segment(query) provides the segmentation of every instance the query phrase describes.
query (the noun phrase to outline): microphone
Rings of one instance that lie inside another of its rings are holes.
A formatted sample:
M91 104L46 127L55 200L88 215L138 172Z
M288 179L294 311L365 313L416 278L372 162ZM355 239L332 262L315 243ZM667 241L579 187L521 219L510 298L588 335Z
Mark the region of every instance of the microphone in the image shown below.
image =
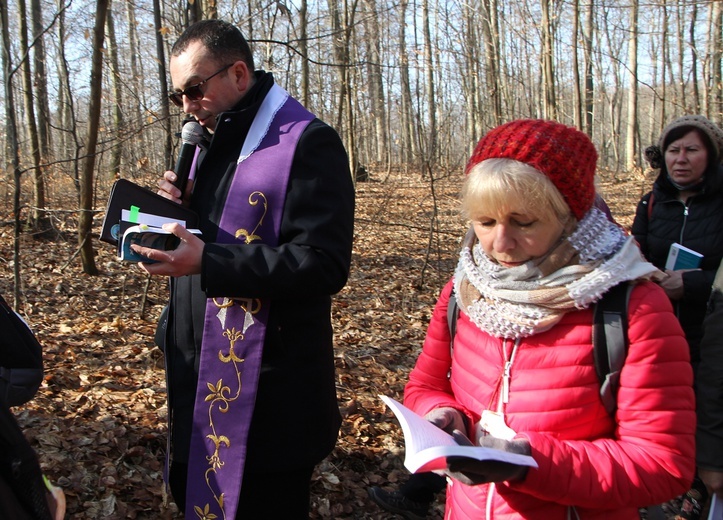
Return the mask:
M172 184L180 189L183 195L190 172L195 152L195 147L203 140L203 130L201 125L194 120L190 120L183 125L181 136L182 145L179 154L174 170L177 176L177 180Z

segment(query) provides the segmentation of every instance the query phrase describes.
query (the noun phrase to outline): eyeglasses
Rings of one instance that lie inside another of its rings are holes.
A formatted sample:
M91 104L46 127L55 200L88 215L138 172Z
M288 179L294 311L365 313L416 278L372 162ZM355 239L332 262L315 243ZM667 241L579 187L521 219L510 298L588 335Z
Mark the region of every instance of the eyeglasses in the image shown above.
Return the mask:
M183 106L183 98L184 94L190 101L200 101L205 95L200 87L214 77L230 68L234 64L230 64L225 66L204 80L183 90L170 92L168 95L169 98L176 106L181 107Z

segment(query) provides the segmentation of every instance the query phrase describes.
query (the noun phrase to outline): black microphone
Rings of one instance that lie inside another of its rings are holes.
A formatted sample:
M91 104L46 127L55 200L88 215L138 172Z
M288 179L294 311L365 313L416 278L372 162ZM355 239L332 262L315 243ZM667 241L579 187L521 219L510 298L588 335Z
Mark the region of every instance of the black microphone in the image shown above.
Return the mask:
M184 124L182 130L181 139L182 143L178 158L174 170L177 180L172 184L180 189L183 195L190 172L195 152L196 146L203 140L203 130L201 125L197 121L191 120Z

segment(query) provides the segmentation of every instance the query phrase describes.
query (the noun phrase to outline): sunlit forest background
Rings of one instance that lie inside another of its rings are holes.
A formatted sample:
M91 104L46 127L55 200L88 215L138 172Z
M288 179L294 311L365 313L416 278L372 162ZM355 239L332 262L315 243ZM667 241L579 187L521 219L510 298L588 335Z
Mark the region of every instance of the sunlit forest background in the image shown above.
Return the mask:
M164 491L162 477L165 454L166 413L163 355L152 343L155 324L168 295L168 280L146 277L137 267L119 262L112 247L97 240L112 182L121 177L151 187L176 158L183 115L167 98L169 49L184 28L195 20L217 17L236 23L251 42L257 67L272 72L277 82L338 131L346 146L356 185L355 243L349 283L333 301L338 396L344 420L336 449L314 472L312 491L312 518L380 520L389 519L366 495L368 485L393 487L406 478L399 427L377 397L381 393L398 399L419 351L437 294L454 269L459 241L466 226L456 210L462 169L474 144L488 129L508 120L527 117L555 119L589 133L600 153L598 186L621 225L629 227L637 200L650 186L654 175L642 160L644 148L655 141L666 122L683 114L700 113L719 124L723 121L723 0L464 0L250 0L246 2L144 0L0 0L1 62L0 129L0 290L35 330L44 347L46 377L35 399L15 412L48 477L66 492L69 519L178 519L178 510ZM438 502L429 518L442 518L443 504Z

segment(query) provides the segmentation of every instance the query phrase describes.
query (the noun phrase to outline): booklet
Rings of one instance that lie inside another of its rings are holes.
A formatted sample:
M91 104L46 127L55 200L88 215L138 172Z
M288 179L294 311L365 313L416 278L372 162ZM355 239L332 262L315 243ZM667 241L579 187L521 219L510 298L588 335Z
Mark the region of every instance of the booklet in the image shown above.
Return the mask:
M533 457L487 447L475 446L463 446L456 443L453 437L414 412L397 401L386 396L379 396L394 413L402 428L405 445L405 456L404 465L412 473L435 471L444 471L448 468L446 460L448 456L467 457L481 461L498 461L523 466L538 467Z
M673 243L670 247L665 266L665 270L671 270L694 269L699 267L703 258L703 255L695 251L677 243Z
M119 258L124 261L133 262L155 263L156 261L147 258L132 250L130 246L134 244L154 249L165 250L174 250L180 243L180 239L175 235L159 227L155 227L143 224L131 226L124 231L120 241ZM201 231L196 229L187 230L197 235L201 235Z
M189 209L130 181L125 179L119 179L114 184L110 193L103 222L101 227L100 240L118 246L125 228L137 224L145 223L159 226L162 224L139 219L141 215L154 215L164 217L170 221L182 222L184 226L190 228L198 226L198 215ZM128 214L127 218L123 218L122 214Z

